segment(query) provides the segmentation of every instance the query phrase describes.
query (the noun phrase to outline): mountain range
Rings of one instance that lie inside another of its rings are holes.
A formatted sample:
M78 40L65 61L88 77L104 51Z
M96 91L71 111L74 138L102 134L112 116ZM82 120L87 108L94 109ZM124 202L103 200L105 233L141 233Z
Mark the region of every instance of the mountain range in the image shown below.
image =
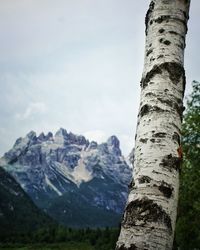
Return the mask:
M94 227L117 226L120 220L127 197L128 191L128 185L131 179L132 171L122 155L118 138L112 135L105 143L98 144L95 140L91 142L81 135L76 135L61 128L54 135L50 132L46 134L41 133L38 137L34 131L29 132L25 137L17 139L12 149L5 153L0 160L0 164L7 172L11 174L24 190L32 199L36 205L60 223L68 226L79 227Z

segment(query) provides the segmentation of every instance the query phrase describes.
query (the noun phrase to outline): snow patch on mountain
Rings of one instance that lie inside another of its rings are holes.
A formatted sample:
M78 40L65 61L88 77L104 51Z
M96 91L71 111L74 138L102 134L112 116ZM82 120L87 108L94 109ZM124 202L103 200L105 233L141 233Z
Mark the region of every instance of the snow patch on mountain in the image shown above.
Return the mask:
M63 194L52 184L47 175L45 175L45 181L47 185L51 188L60 196Z
M82 152L84 153L81 153L80 157L81 157L78 162L78 164L74 169L73 173L72 174L74 178L76 184L79 186L83 181L86 182L90 181L93 177L91 172L86 169L86 164L85 166L84 160L87 154L87 152Z

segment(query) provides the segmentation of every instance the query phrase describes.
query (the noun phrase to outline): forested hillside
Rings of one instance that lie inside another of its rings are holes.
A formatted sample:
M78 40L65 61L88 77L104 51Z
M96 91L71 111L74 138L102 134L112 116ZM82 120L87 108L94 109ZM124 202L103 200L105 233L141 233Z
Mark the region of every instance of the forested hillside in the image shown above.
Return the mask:
M48 228L49 226L54 224L52 219L43 212L38 208L36 206L30 198L23 190L20 185L16 182L14 178L2 168L0 166L0 241L3 241L7 239L14 239L20 237L24 234L29 234L38 229L44 227Z

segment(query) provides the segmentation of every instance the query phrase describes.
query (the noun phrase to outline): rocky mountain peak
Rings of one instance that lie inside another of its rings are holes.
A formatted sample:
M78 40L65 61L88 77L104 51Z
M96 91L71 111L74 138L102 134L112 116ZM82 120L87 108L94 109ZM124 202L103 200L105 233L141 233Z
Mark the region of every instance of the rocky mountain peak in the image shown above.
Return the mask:
M62 128L60 128L55 134L55 138L57 136L61 136L66 137L68 134L66 129Z
M93 149L97 149L98 144L96 143L98 142L93 141L92 140L89 144L87 149L88 151Z
M36 132L35 131L31 131L25 136L27 137L31 140L35 138L36 136Z
M86 139L84 136L80 135L76 135L71 132L68 133L66 129L61 128L55 133L54 140L55 142L59 144L63 144L67 145L71 144L84 145L88 146L89 145L89 141L87 140Z
M112 210L118 213L122 210L126 200L128 190L127 186L131 179L132 171L121 154L120 143L117 137L113 135L104 143L99 144L94 141L89 142L83 135L76 135L62 128L53 135L50 131L46 136L43 132L37 137L35 132L32 131L23 138L19 138L12 149L7 152L0 160L4 168L20 183L23 188L33 199L35 203L44 208L45 200L52 200L57 197L61 197L71 190L76 190L76 192L84 192L80 195L88 202L104 208L107 210ZM92 195L88 198L86 191L86 188Z
M113 146L117 148L121 147L120 146L120 143L118 138L114 135L112 135L112 136L108 138L107 143L109 146Z
M107 141L107 144L108 146L113 152L114 153L119 156L121 156L120 143L118 138L114 135L110 137L109 137Z

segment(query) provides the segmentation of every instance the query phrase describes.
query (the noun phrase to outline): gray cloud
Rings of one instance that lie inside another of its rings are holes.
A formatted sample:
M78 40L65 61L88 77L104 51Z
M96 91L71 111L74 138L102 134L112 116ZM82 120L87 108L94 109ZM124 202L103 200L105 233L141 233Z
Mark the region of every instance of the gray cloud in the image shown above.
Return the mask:
M100 142L110 135L115 134L120 138L123 151L128 154L134 144L134 137L139 101L139 84L143 66L144 42L144 20L148 4L146 0L137 1L105 0L99 1L95 0L61 0L56 2L52 0L1 0L0 5L0 30L1 34L0 47L0 85L2 92L0 100L0 113L1 117L0 134L1 139L0 154L2 154L11 147L17 137L25 135L28 131L33 130L37 132L46 131L55 131L60 127L64 127L69 131L80 134L84 134L92 139L97 138ZM198 19L200 4L197 0L193 0L191 7L191 15L186 52L186 65L188 80L200 79L198 67L199 56L196 52L199 44Z

